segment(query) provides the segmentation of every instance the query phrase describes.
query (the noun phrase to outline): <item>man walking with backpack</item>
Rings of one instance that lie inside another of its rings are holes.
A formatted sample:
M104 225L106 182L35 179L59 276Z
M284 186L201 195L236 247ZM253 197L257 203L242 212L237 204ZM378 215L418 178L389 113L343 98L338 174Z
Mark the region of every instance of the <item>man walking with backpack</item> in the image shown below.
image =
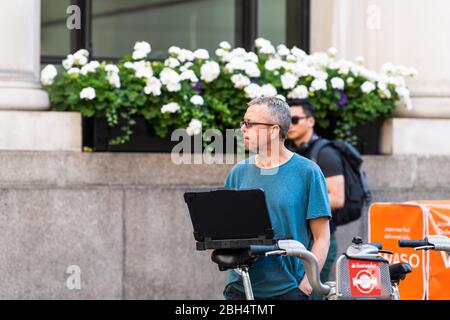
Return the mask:
M314 115L314 109L310 103L306 100L289 100L288 104L291 110L291 119L292 123L288 133L288 139L285 144L287 148L311 160L311 151L313 151L313 147L320 139L314 131L314 126L315 122ZM330 146L324 146L317 157L316 162L321 169L325 177L329 197L330 205L332 211L343 207L345 200L345 190L344 175L342 163L340 156L336 150ZM328 281L332 265L336 257L337 247L335 233L336 227L334 221L330 219L330 245L326 261L321 273L321 278L322 282Z

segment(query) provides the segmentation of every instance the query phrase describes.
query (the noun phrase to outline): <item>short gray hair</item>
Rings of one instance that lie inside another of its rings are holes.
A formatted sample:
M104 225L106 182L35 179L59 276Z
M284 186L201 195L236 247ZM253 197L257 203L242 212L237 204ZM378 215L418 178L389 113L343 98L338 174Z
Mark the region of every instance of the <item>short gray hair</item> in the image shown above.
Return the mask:
M284 139L287 135L287 133L291 124L291 114L289 106L284 100L274 97L259 97L261 98L256 98L252 100L248 103L248 106L257 105L264 105L268 107L269 113L269 117L273 120L274 124L279 125L280 129L280 137Z

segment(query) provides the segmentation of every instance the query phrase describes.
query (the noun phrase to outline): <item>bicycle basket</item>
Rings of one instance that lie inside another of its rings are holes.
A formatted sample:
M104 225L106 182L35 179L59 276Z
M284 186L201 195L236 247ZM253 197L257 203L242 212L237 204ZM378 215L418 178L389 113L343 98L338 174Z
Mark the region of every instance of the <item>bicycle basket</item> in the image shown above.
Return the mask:
M349 258L344 254L336 261L336 288L339 299L363 299L390 300L392 296L392 291L388 263L386 260L379 256L362 256L357 258Z

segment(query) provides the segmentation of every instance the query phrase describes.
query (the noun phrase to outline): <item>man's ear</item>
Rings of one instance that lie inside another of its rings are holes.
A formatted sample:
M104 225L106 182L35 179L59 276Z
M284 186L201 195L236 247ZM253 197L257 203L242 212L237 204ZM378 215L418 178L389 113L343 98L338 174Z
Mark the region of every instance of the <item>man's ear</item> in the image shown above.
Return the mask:
M308 119L307 117L308 125L311 129L312 128L315 126L315 118L313 117L309 117Z

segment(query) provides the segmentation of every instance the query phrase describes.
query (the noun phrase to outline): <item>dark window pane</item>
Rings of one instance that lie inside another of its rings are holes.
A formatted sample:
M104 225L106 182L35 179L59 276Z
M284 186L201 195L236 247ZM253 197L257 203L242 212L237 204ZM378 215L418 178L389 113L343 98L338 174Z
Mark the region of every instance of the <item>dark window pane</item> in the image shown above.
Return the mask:
M258 37L262 37L267 39L271 41L275 46L282 43L285 44L286 42L286 0L258 0Z
M152 46L151 58L161 58L167 56L167 50L171 45L189 49L204 48L210 50L211 56L221 40L227 41L234 44L234 24L235 17L234 0L131 0L127 1L119 0L93 0L93 51L95 56L120 57L132 53L135 41L148 41Z
M67 8L70 4L70 0L41 0L41 55L45 56L52 55L67 55L70 51L70 33L66 25L66 20L68 16L66 13Z

